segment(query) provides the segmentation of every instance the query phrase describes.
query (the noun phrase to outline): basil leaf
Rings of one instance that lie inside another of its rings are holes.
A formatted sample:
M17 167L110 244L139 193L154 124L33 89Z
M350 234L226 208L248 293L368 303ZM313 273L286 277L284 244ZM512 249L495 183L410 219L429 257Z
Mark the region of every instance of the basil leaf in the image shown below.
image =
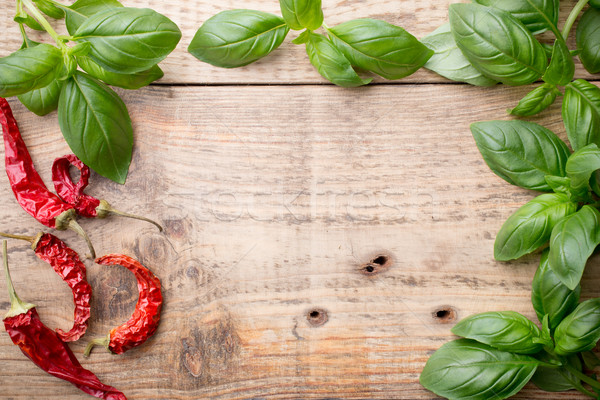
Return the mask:
M422 43L435 52L424 66L426 68L448 79L455 81L468 83L477 86L492 86L497 84L497 81L487 78L468 61L457 46L451 31L449 23L443 25L427 36L422 39Z
M35 5L39 8L39 10L48 16L55 19L62 19L65 15L64 10L54 4L50 1L44 0L34 0Z
M534 34L538 34L550 29L556 28L558 22L559 10L559 0L473 0L477 3L485 6L489 6L507 11L519 20Z
M565 316L571 313L578 305L581 289L580 285L577 285L575 289L571 290L563 284L553 271L549 268L548 255L549 251L545 250L542 254L540 264L533 279L531 298L534 309L540 321L543 321L544 316L548 316L550 329L555 329Z
M311 63L322 76L338 86L347 87L355 87L364 85L369 83L372 79L362 79L354 70L351 64L337 48L323 35L310 33L309 40L306 44L306 50Z
M282 18L272 14L253 10L230 10L221 12L207 20L198 30L188 48L189 52L195 57L202 61L218 67L234 68L247 65L267 55L280 46L289 31L288 27Z
M553 229L550 240L549 265L552 270L558 277L562 283L566 285L569 289L574 290L579 283L585 267L587 260L599 243L600 245L600 212L589 205L585 205L577 212L565 218L556 224Z
M507 111L512 115L521 116L531 116L535 115L549 107L561 93L554 84L545 83L527 94L526 96L521 99L516 107Z
M81 24L90 16L113 8L122 7L124 6L117 0L78 0L70 6L63 9L65 13L65 24L70 35L74 35Z
M555 40L552 53L551 61L542 78L545 82L556 85L566 85L573 80L575 69L574 61L564 40L562 38Z
M473 123L470 128L478 147L485 161L492 171L503 179L512 184L528 189L543 191L552 191L545 180L545 175L565 176L565 166L570 153L567 145L551 131L537 124L524 121L516 120L512 121L489 121Z
M327 29L332 42L350 62L353 66L373 72L387 79L399 79L411 75L423 66L434 52L421 43L412 35L402 28L380 20L364 18L352 20Z
M14 17L14 21L20 24L24 24L30 28L34 30L40 31L44 31L45 29L38 23L36 19L25 13L23 15L19 15Z
M100 174L118 183L124 183L131 160L133 140L133 131L131 121L126 106L120 98L114 91L97 80L84 73L76 72L66 83L61 92L58 109L58 120L65 139L73 152L87 165Z
M299 36L293 40L292 41L293 44L299 45L307 43L310 39L310 31L306 30L302 32L301 32Z
M13 53L6 57L0 58L0 97L9 97L26 93L30 91L48 86L58 76L63 59L61 51L56 47L46 44L41 44L33 47L24 48Z
M449 15L452 33L458 46L471 64L489 78L499 81L508 85L522 85L532 83L543 75L547 65L547 59L544 49L522 23L505 11L476 4L459 4L450 4Z
M583 352L581 353L581 357L586 367L590 370L592 370L599 366L600 366L600 359L595 353L591 351L586 351L588 352Z
M43 116L57 109L60 93L64 82L59 80L55 80L47 86L39 89L36 89L18 96L20 102L31 111L40 116Z
M600 9L600 0L590 0L589 3L590 6L596 8L596 9Z
M321 7L321 0L280 0L280 6L283 17L286 23L291 29L298 30L307 29L313 31L321 27L323 23L323 13Z
M566 355L588 351L594 348L597 342L600 338L600 298L595 298L583 302L570 314L560 323L555 332L555 352L560 355Z
M579 378L567 369L564 367L548 367L540 365L533 376L531 380L538 388L550 392L560 392L581 388L581 382ZM573 355L565 361L572 367L581 372L582 370L582 366L581 362L577 356ZM543 361L552 361L551 357L543 357L539 357Z
M91 76L101 80L110 85L132 90L146 86L158 79L162 78L164 74L162 70L156 65L152 67L148 70L132 74L121 74L106 70L97 65L95 62L88 57L77 57L77 61L80 67Z
M445 344L432 355L427 362L420 376L420 383L426 388L439 396L454 400L476 400L505 399L517 393L531 378L535 372L540 362L531 356L516 354L495 349L489 346L467 339L460 339Z
M550 175L545 177L546 181L552 190L556 193L562 193L567 195L571 194L571 179L567 177L551 176Z
M540 329L532 322L521 314L511 311L505 311L501 312L489 312L473 315L457 323L451 330L455 335L474 340L483 343L500 350L512 352L518 354L533 354L542 350L544 346L541 342L542 335Z
M150 9L143 9L122 7L114 8L95 14L84 21L78 29L74 36L74 40L79 43L90 43L91 47L88 57L107 70L119 73L134 73L147 70L161 61L175 48L181 37L181 32L177 26L165 16Z
M559 193L552 193L538 196L520 208L505 221L497 235L494 246L494 256L496 260L505 261L518 258L534 251L543 245L550 239L554 227L565 217L575 212L577 208L577 204L570 201L567 195Z
M600 146L600 89L594 85L582 79L578 79L568 84L565 88L565 93L562 108L562 114L564 123L571 146L575 151L589 144L594 143Z
M579 57L586 70L591 73L595 74L600 72L600 10L593 8L589 8L582 16L578 24L576 34L577 48L582 50Z
M584 188L588 189L591 176L596 170L600 169L600 150L596 144L591 144L580 149L571 155L566 164L566 172L571 178L571 184L574 189Z

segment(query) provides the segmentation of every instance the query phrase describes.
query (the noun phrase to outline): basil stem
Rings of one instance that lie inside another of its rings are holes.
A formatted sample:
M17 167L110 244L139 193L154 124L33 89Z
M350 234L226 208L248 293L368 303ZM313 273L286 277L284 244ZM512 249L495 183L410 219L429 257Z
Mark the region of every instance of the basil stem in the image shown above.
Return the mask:
M566 41L568 37L572 27L578 16L582 10L589 1L590 0L580 0L573 9L567 19L563 28L562 35L563 39Z

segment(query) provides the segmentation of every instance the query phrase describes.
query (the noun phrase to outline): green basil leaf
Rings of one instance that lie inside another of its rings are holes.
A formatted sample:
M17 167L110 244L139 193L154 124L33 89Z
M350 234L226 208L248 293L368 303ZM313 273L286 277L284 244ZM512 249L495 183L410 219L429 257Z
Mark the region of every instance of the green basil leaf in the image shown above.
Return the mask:
M281 17L260 11L250 10L230 10L221 12L207 20L198 30L188 48L189 52L195 57L202 61L218 67L234 68L247 65L267 55L280 46L289 31L289 27Z
M97 65L93 60L88 57L77 57L77 61L80 67L86 72L93 77L101 80L110 85L132 90L146 86L158 79L162 78L164 74L162 70L156 65L145 71L131 74L121 74L106 70Z
M283 17L286 23L291 29L298 30L307 29L313 31L321 27L323 23L323 14L321 6L321 0L280 0L280 6Z
M542 194L527 203L510 216L502 226L496 237L494 248L494 256L497 260L504 261L515 259L532 252L548 242L553 232L553 227L559 223L563 218L575 212L577 208L577 204L570 201L566 195L560 193Z
M573 80L575 69L574 61L564 40L562 38L555 40L552 53L551 61L542 78L546 82L555 85L566 85Z
M65 24L70 35L74 35L81 24L89 17L95 14L100 13L113 8L122 7L124 6L117 0L78 0L70 6L63 9L65 13Z
M571 146L575 151L589 144L594 143L600 146L600 89L594 85L582 79L578 79L568 84L565 88L565 93L562 108L562 114L564 123Z
M97 80L84 73L76 72L66 83L61 92L58 109L58 120L65 139L73 152L87 165L98 173L118 183L124 183L126 178L132 154L133 136L132 124L126 106L117 94L111 89Z
M549 267L548 256L549 251L545 250L542 254L540 264L533 279L531 298L534 309L540 321L547 315L550 329L555 329L565 316L571 313L578 305L581 289L579 284L573 291L566 287L556 275Z
M9 97L26 93L30 91L48 86L58 75L63 59L61 51L56 47L46 44L41 44L33 47L30 47L19 50L6 57L0 59L0 97Z
M456 44L450 28L450 24L448 23L441 26L429 35L422 39L422 43L435 52L424 66L426 68L448 79L455 81L468 83L477 86L492 86L497 84L497 81L487 78L468 61Z
M34 30L40 31L44 31L45 30L34 18L29 15L25 13L23 15L17 16L14 17L14 21L21 24L24 24L30 28Z
M591 351L586 351L588 352L582 352L581 355L583 361L586 367L590 370L592 370L599 366L600 366L600 359L595 353Z
M590 144L580 149L571 155L566 164L566 171L569 177L571 177L571 184L574 189L585 188L586 190L589 186L590 178L594 172L600 169L600 150L596 144Z
M301 32L299 36L293 40L292 41L293 44L299 45L307 43L310 39L310 31L306 30L302 32Z
M323 35L311 33L308 41L306 44L306 51L312 64L322 76L338 86L347 87L355 87L364 85L369 83L372 79L362 79L354 70L351 64L337 48Z
M483 343L500 350L512 352L518 354L533 354L543 350L544 344L540 343L542 336L540 329L532 322L521 314L511 311L503 311L501 312L489 312L473 315L457 323L451 330L455 335L474 340Z
M478 147L485 161L492 171L509 183L528 189L543 191L552 191L545 180L545 175L565 176L565 166L570 153L567 145L551 131L537 124L524 121L515 120L513 121L492 121L478 122L471 125L471 131Z
M487 77L509 85L522 85L531 83L540 78L543 74L547 66L547 59L544 49L522 23L505 11L476 4L459 4L450 4L449 15L452 33L458 46L470 63Z
M550 240L549 265L552 270L558 277L562 283L566 285L569 289L574 290L579 283L585 267L587 260L600 242L600 212L589 205L584 205L582 209L558 222L553 228Z
M18 96L19 101L31 111L40 116L43 116L57 109L60 94L64 81L56 80L47 86L39 89L36 89Z
M489 6L507 11L519 20L534 34L538 34L550 29L556 28L558 22L559 10L559 0L473 0L477 3L485 6Z
M546 181L552 190L556 193L562 193L568 195L571 193L571 179L567 177L553 176L548 176L544 177Z
M590 0L589 3L590 6L596 8L596 9L600 9L600 0Z
M555 332L555 352L560 355L566 355L588 351L594 348L600 337L600 298L595 298L583 302L570 314L560 323Z
M62 19L65 15L64 10L54 4L50 1L44 0L34 0L35 5L39 8L39 10L48 16L55 19Z
M353 66L373 72L387 79L399 79L412 74L422 67L434 52L421 43L412 35L402 28L380 20L364 18L352 20L333 27L327 30L332 42L350 62Z
M420 383L426 388L439 396L454 400L476 400L505 399L517 393L531 378L541 362L530 356L516 354L495 349L484 344L467 339L460 339L445 344L432 355L427 362L420 376Z
M600 72L600 10L593 8L589 8L582 16L578 24L576 34L577 48L582 50L579 57L586 70L591 73L595 74Z
M521 116L533 116L544 110L554 103L557 97L561 93L554 84L545 83L527 94L526 96L521 99L516 107L507 111L512 115Z
M581 382L579 378L567 369L563 367L553 368L540 365L533 376L531 381L540 389L550 392L560 392L581 388ZM570 357L565 361L572 367L581 372L582 370L582 364L578 357L575 355ZM553 360L549 357L540 356L542 361L551 361Z
M74 36L74 40L79 43L90 43L91 47L88 57L107 70L119 73L134 73L147 70L161 61L175 48L181 37L181 31L171 20L151 9L143 9L123 7L114 8L95 14L84 21L78 29Z

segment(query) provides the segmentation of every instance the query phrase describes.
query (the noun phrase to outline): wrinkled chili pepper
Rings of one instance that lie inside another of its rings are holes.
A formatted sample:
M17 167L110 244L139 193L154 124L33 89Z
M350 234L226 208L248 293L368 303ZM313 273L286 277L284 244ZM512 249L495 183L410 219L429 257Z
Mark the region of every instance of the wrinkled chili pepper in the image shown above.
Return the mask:
M121 265L134 273L138 283L139 296L134 313L126 323L116 328L112 329L107 337L91 341L83 354L88 357L94 345L102 345L114 354L120 354L145 342L156 331L160 318L160 313L163 301L160 280L148 269L136 260L125 255L111 254L98 258L95 262L101 265Z
M104 218L112 214L145 221L154 224L161 231L163 230L162 226L155 222L147 218L122 212L115 209L105 200L100 200L83 192L88 185L90 170L75 154L70 154L56 159L55 160L52 167L52 178L56 192L61 199L67 203L73 205L77 213L82 216L90 218ZM71 165L77 168L80 172L80 177L78 182L74 183L68 170Z
M92 289L86 278L86 268L79 258L78 254L57 237L48 233L40 233L34 237L8 234L0 232L0 236L24 240L29 241L36 255L42 260L50 264L58 275L68 284L72 291L74 304L74 320L73 327L67 332L57 328L56 332L63 342L77 341L86 332L88 321L90 317L90 302L92 293Z
M8 101L0 97L0 122L2 126L5 150L5 160L6 172L12 189L18 202L23 209L45 226L59 230L72 229L86 240L93 259L95 257L95 252L88 236L75 220L76 212L73 206L63 201L57 196L48 190L35 168L28 150L22 138Z
M101 382L95 374L82 367L66 343L59 338L56 333L42 323L33 304L25 303L19 299L14 289L8 267L6 241L3 241L3 255L5 275L11 303L10 311L6 315L3 320L5 328L11 339L31 361L43 370L56 377L68 381L86 393L101 399L112 400L126 400L126 396L116 389Z

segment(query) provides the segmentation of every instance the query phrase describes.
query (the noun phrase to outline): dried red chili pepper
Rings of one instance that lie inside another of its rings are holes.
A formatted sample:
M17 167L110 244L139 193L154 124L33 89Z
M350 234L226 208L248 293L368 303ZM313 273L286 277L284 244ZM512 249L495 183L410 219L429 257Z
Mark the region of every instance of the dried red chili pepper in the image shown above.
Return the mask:
M83 192L88 185L90 170L75 154L70 154L56 159L55 160L52 167L52 177L55 189L60 198L67 203L73 205L77 213L82 216L90 218L104 218L112 214L145 221L154 224L161 231L163 230L162 226L155 222L147 218L122 212L115 209L105 200L100 200ZM80 177L77 183L73 183L69 170L71 165L77 168L80 172Z
M66 343L61 340L55 332L45 326L40 320L34 305L22 302L14 290L8 267L6 241L3 241L3 253L4 267L11 304L11 308L3 320L5 328L11 339L31 361L43 370L56 377L68 381L86 393L101 399L112 400L126 400L126 396L115 388L104 384L90 371L82 367Z
M42 232L34 237L29 236L13 235L0 232L0 236L24 240L29 241L36 255L42 260L50 264L58 275L68 284L72 291L75 306L74 311L74 323L72 328L66 332L60 329L55 330L59 337L65 342L76 341L85 333L90 315L90 302L92 293L92 289L86 278L86 268L79 258L78 254L57 237L51 234Z
M103 265L121 265L134 273L138 283L139 296L134 313L126 323L116 328L112 329L107 337L91 341L83 354L88 357L94 345L103 345L114 354L121 354L126 351L145 342L156 331L160 318L160 313L163 301L160 280L148 269L136 260L125 255L111 254L96 259L96 263Z
M5 160L6 172L12 189L18 202L23 209L47 227L54 228L59 230L72 229L85 239L87 243L93 258L95 258L95 252L88 236L75 220L76 212L73 206L63 201L57 196L49 191L38 173L35 169L30 155L19 131L18 126L9 104L6 99L0 97L0 122L2 126L5 150Z

